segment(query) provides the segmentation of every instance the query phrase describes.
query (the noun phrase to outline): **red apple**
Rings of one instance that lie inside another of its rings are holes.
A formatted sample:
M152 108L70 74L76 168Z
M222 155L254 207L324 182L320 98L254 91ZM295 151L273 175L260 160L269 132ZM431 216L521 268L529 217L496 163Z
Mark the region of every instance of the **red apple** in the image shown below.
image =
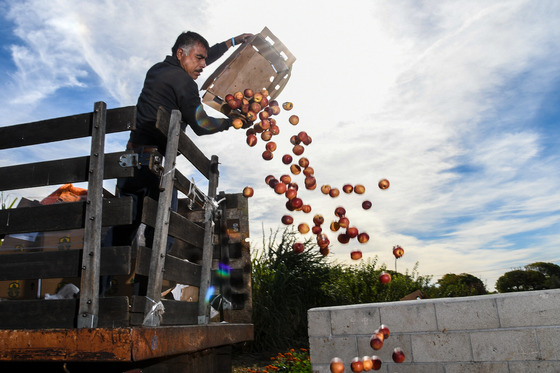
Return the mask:
M345 369L343 362L340 358L336 357L335 357L331 360L330 365L330 369L331 373L343 373Z
M322 233L322 230L321 226L316 225L311 228L313 234L317 235Z
M235 99L242 100L244 97L243 92L239 91L238 91L233 94L233 95Z
M261 133L261 139L265 141L269 141L272 137L272 133L268 130L266 130Z
M368 242L369 240L369 235L367 233L363 232L357 236L358 242L362 243L363 244Z
M337 238L339 242L343 244L347 244L349 242L350 238L347 234L343 233L340 233Z
M292 188L288 188L285 193L286 199L287 197L290 201L291 200L296 197L297 197L297 190Z
M348 194L352 192L353 190L353 186L349 184L345 184L344 186L343 184L342 190L346 193Z
M354 192L357 194L361 194L365 193L365 186L361 185L362 184L358 184L354 186Z
M298 254L302 253L304 250L304 244L300 242L295 242L292 246L294 252Z
M391 275L388 273L384 271L380 274L379 278L380 282L384 284L388 284L391 280Z
M304 183L306 187L306 189L310 190L314 190L316 187L316 181L315 177L311 176L306 176Z
M274 137L275 136L278 135L280 132L279 128L276 124L272 124L271 122L270 127L270 131Z
M400 363L404 362L405 358L405 356L404 352L400 347L396 347L393 351L392 356L393 361L396 363Z
M297 136L296 135L292 135L290 139L290 143L293 145L297 145L301 143L301 142Z
M348 228L349 224L349 219L345 217L341 217L338 222L340 227L343 228Z
M258 92L254 94L253 98L253 102L259 103L262 99L263 97L262 93Z
M332 221L330 225L330 230L334 232L338 231L340 227L338 222L334 221Z
M261 105L257 102L251 102L249 106L249 110L255 113L259 113L262 109Z
M324 222L324 217L320 214L316 214L313 219L314 224L318 226L323 224Z
M265 150L262 154L262 158L265 160L269 160L273 159L273 153L271 151L267 150Z
M327 247L320 247L320 248L319 252L320 250L321 255L326 256L329 254L329 248Z
M304 150L305 150L303 146L299 144L297 145L295 145L292 150L293 153L298 156L302 154L303 154Z
M308 224L306 223L300 223L298 226L298 230L301 234L305 234L309 232L310 230L310 228Z
M265 148L270 151L273 152L277 149L277 145L276 143L271 141L266 144Z
M326 184L328 185L323 185L321 188L321 192L324 194L329 194L329 193L331 189L330 185Z
M279 106L272 106L271 108L273 115L277 115L280 114L281 110Z
M275 185L274 190L276 194L283 194L285 193L287 189L286 184L282 183L284 182L280 182Z
M384 190L390 187L390 183L387 179L383 179L379 181L378 185L380 189Z
M384 336L384 340L388 339L390 335L390 331L388 327L384 324L383 324L379 327L379 331L381 331L382 332Z
M351 250L351 255L350 255L352 260L358 260L362 258L362 252L359 250L353 250L352 252Z
M252 98L254 94L254 91L252 89L248 88L246 88L243 93L246 98Z
M223 99L227 102L230 101L234 99L234 96L231 94L226 94L225 98Z
M300 131L302 132L299 132L297 136L300 141L304 143L305 143L308 137L307 133L304 131Z
M374 355L370 357L373 363L372 369L375 370L380 370L381 368L382 362L380 358L378 356Z
M291 177L289 175L285 174L283 174L282 176L281 174L280 181L288 186L291 182Z
M378 330L376 330L373 334L370 339L370 346L375 350L380 350L383 346L384 338L383 333Z
M339 189L337 188L331 188L329 192L329 195L333 198L337 198L340 193Z
M404 254L404 250L401 246L397 245L393 247L393 254L397 260L398 259L401 258Z
M279 104L277 100L271 100L270 102L269 100L269 105L270 107L275 106L279 106Z
M312 210L311 206L306 204L302 206L302 211L305 213L310 213Z
M293 125L297 125L299 122L299 117L296 115L292 115L291 117L290 115L289 122Z
M303 202L301 198L297 197L294 198L290 200L291 204L292 205L294 209L298 209L302 207L303 206Z
M254 191L252 187L246 186L243 190L243 196L247 198L249 198L253 196L254 195Z
M289 102L284 102L282 105L283 109L287 111L290 111L293 107L293 103Z
M269 130L271 125L270 121L269 120L265 118L260 118L263 112L261 112L260 114L259 112L259 117L261 120L260 125L260 127L264 130Z
M372 202L368 200L364 201L363 200L362 207L365 211L366 210L370 209L372 206Z
M285 164L289 164L291 163L293 159L291 155L289 154L285 154L282 158L282 162Z
M273 180L276 178L272 175L268 175L267 177L266 175L265 182L266 184L270 186L271 179L272 180Z
M304 157L303 157L299 159L298 163L302 168L306 168L308 167L310 162L309 162L308 158Z
M341 207L337 207L334 212L335 216L336 216L340 218L345 216L346 212L345 208L340 206Z
M249 146L252 147L256 145L258 140L256 136L254 134L250 134L249 136L248 134L246 141Z
M293 222L293 217L289 215L284 215L281 219L282 223L286 225L291 225Z
M248 121L253 122L257 119L257 114L254 112L250 110L246 113L246 117Z
M363 363L359 357L356 357L352 359L350 367L351 367L351 371L356 373L364 371L363 370Z
M307 176L311 176L314 175L314 171L313 167L308 166L304 168L303 173L303 174Z
M242 120L239 118L234 118L232 122L232 126L236 129L240 129L242 128L244 124Z
M260 103L261 107L262 107L264 108L268 106L269 102L267 97L263 95L263 97Z
M355 227L348 227L346 230L346 234L351 238L356 238L358 236L359 232L357 228Z
M301 173L301 169L299 165L295 164L292 164L290 167L290 171L295 175L297 175Z
M363 356L361 360L362 360L363 366L363 371L370 371L373 367L373 363L372 359L368 356Z
M329 240L327 235L323 233L317 235L317 243L320 248L327 248L330 243L330 240Z

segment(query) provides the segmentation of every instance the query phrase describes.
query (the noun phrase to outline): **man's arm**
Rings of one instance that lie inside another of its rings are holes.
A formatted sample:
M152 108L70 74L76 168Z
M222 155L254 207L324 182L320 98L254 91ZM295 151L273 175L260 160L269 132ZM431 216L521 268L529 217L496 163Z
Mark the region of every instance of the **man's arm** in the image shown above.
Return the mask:
M244 43L254 35L250 33L244 33L226 40L226 41L216 44L211 47L208 52L208 56L206 59L206 64L209 65L214 62L222 56L227 50L233 46L236 46Z

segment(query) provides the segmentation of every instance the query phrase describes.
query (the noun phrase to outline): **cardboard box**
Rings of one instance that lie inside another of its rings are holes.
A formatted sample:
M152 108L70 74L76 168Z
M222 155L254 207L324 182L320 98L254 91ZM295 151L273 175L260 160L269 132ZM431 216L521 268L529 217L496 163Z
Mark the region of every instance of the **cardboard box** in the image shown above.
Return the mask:
M38 251L38 249L41 245L41 233L37 232L32 232L30 233L10 234L6 235L0 246L0 254L5 253L9 253L29 251ZM15 208L23 208L41 205L38 201L33 201L22 197Z
M11 280L7 281L0 281L0 298L5 299L19 300L22 299L36 299L38 296L38 287L37 280Z
M242 45L221 65L215 71L205 82L201 89L206 91L202 99L203 103L219 111L224 104L225 95L250 88L256 91L268 89L270 100L274 100L281 92L290 78L292 66L295 61L295 57L286 47L266 26L261 32Z
M40 247L45 251L60 251L82 249L84 242L84 229L75 229L73 230L56 231L46 232L42 232L42 240Z

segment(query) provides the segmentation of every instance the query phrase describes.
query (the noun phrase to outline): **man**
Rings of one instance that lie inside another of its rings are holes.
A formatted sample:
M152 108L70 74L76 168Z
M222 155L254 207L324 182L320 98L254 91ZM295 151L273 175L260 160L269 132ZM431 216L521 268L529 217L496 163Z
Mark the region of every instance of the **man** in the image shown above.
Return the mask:
M155 127L158 108L161 106L169 112L176 109L181 111L183 124L181 130L185 130L188 124L198 136L216 133L229 129L233 123L231 119L214 118L207 115L203 108L195 81L200 75L205 67L218 59L231 47L245 42L253 35L248 33L242 34L210 47L207 41L200 35L194 32L186 32L179 35L172 49L172 54L149 69L146 75L143 88L137 103L136 129L132 131L126 148L140 154L150 152L156 148L164 156L166 149L166 138ZM134 177L119 179L117 183L117 192L119 196L132 196L134 201L133 225L114 227L106 237L104 243L106 245L122 246L131 245L141 221L143 198L147 196L157 200L159 195L159 178L146 167L136 168ZM153 240L153 228L147 227L145 233L146 245L151 247ZM174 189L172 205L174 211L177 206L177 193ZM101 287L104 292L108 279L104 279ZM172 246L172 239L168 239L167 250Z

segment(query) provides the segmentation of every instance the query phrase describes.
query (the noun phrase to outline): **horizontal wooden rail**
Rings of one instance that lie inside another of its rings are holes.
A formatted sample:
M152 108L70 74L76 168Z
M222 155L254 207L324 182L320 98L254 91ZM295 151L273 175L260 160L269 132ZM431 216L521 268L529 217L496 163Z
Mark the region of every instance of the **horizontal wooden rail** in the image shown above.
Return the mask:
M7 234L37 232L53 231L73 229L79 229L84 227L85 212L86 202L74 202L72 203L61 203L50 205L43 205L39 206L0 210L0 234ZM132 197L104 199L103 206L102 220L103 226L108 226L130 224L132 221Z
M79 182L87 182L89 175L89 168L90 156L79 157L27 164L17 165L0 168L0 191L20 189L42 186L55 185ZM126 152L117 152L105 154L104 175L104 179L110 179L133 176L134 171L134 167L122 167L119 163L119 159Z
M169 255L167 255L165 261L165 270L163 274L163 279L165 280L174 281L185 285L200 286L200 279L201 269L200 265ZM149 275L149 267L151 256L151 249L146 247L139 247L136 262L135 273L146 276Z
M2 254L0 264L0 281L11 280L15 280L55 278L72 278L79 277L81 272L82 250L64 250L65 251L30 252L6 253ZM125 275L130 273L131 269L131 249L128 245L119 247L103 247L101 253L101 275Z
M88 113L21 124L10 126L0 127L0 149L7 149L73 139L91 136L91 130L94 113ZM112 133L132 130L135 128L136 106L129 106L127 107L117 108L108 110L106 115L107 123L106 133Z

